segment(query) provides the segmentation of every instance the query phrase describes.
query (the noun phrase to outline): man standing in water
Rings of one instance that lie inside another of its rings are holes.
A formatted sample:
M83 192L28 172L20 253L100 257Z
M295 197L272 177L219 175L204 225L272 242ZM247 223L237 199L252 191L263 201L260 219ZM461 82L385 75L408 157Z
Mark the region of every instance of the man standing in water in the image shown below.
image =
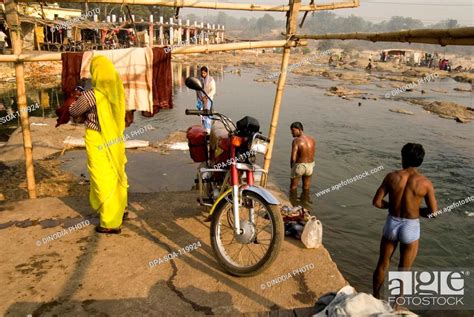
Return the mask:
M215 81L212 76L209 75L208 67L204 66L200 68L201 73L200 80L204 88L204 90L211 100L214 102L214 96L216 92L216 86ZM200 110L211 110L211 102L203 92L197 91L197 108ZM207 133L210 134L211 128L211 119L207 116L202 116L202 122L203 126Z
M422 164L425 153L421 144L407 143L401 150L403 169L387 174L373 199L373 206L382 209L388 209L389 213L383 231L380 248L380 255L377 266L373 276L373 294L375 298L380 298L380 291L384 281L385 274L399 241L400 243L400 253L399 270L408 270L412 267L418 251L420 232L419 215L426 217L437 210L437 204L432 183L416 169ZM419 208L423 198L426 203L427 207ZM383 199L388 193L389 201Z
M292 144L292 150L290 163L291 167L291 179L290 192L295 193L297 189L300 177L302 177L303 187L303 197L308 195L311 183L311 177L313 173L316 142L313 138L303 133L303 126L301 122L293 122L290 127L292 135L294 138Z

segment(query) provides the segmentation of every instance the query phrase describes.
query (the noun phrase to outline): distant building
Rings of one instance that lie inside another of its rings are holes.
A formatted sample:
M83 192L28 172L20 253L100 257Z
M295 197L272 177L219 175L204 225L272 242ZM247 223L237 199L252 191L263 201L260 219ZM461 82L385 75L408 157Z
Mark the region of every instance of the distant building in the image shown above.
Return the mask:
M397 63L407 64L413 66L420 65L423 59L425 58L426 52L421 50L403 49L386 49L381 52L381 56L385 56L385 61L391 61Z
M44 40L43 27L41 23L35 23L35 19L43 19L52 21L57 20L63 21L82 16L82 11L78 9L61 8L58 4L54 3L53 4L43 5L43 10L39 4L31 3L26 4L20 3L18 6L18 11L20 15L23 38L23 48L27 50L32 50L39 47ZM5 8L4 7L3 0L0 0L0 13L4 13ZM36 33L36 39L35 36L35 27L37 28ZM33 19L29 19L25 17L34 18ZM22 14L25 18L21 18Z
M58 4L56 3L45 5L43 5L43 13L40 5L35 3L30 3L26 4L18 4L19 13L22 14L33 17L42 18L49 20L62 19L66 20L75 17L81 16L82 11L78 9L60 8ZM4 13L4 1L0 0L0 8ZM44 12L44 17L42 16Z

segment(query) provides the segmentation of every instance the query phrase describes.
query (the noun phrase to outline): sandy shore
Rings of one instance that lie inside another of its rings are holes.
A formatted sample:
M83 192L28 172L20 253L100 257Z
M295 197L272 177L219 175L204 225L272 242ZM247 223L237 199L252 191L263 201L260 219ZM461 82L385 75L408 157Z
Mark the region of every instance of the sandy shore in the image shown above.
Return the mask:
M97 235L93 229L98 220L91 212L86 194L79 197L49 198L0 203L0 243L4 261L0 263L1 296L0 313L5 316L51 316L55 315L96 316L118 315L167 316L233 315L240 316L244 313L256 313L266 317L271 311L305 308L297 316L312 316L315 300L324 293L337 290L347 284L325 248L305 249L301 242L290 238L285 241L274 265L262 274L249 278L235 278L223 272L214 258L209 241L209 223L203 222L202 209L196 205L196 192L187 192L140 194L131 194L129 201L130 220L124 223L121 236ZM150 268L149 261L198 242L202 247L169 262ZM273 285L266 282L308 265L312 267L286 281ZM66 233L51 240L46 238L64 230ZM78 229L69 229L86 220Z

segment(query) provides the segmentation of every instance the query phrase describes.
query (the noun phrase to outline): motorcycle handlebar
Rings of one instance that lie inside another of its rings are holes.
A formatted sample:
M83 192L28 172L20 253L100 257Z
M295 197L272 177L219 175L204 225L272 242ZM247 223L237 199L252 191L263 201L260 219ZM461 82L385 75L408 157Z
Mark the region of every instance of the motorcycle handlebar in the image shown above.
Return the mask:
M201 115L208 116L213 115L213 112L208 110L200 110L190 109L186 109L185 112L186 115Z

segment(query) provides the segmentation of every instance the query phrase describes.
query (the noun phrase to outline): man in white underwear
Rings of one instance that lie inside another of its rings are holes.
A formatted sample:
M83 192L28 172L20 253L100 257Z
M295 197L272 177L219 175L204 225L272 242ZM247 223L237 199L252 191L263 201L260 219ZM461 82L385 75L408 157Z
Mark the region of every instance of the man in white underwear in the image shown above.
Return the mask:
M311 137L303 133L303 126L301 122L293 122L290 127L292 135L294 138L292 144L292 150L290 163L291 167L291 179L290 192L295 193L297 189L300 177L302 178L303 186L303 196L308 196L311 183L311 177L313 173L314 163L314 158L316 146L316 141Z

